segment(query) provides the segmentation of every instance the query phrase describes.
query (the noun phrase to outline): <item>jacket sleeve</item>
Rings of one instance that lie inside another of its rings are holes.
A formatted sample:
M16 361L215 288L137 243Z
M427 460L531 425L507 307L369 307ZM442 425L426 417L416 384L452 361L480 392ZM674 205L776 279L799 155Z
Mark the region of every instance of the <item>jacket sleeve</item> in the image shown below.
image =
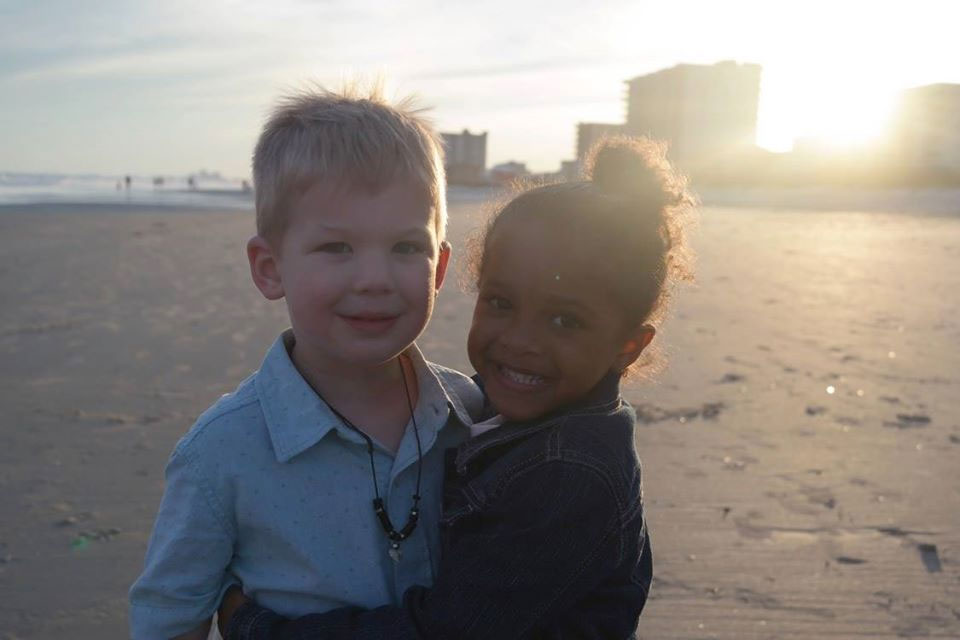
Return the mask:
M148 547L143 572L130 589L130 637L137 639L167 639L192 630L208 621L216 610L224 592L235 580L227 571L233 552L235 538L226 518L220 501L203 475L200 466L190 450L181 443L171 456L166 469L166 486Z
M567 635L553 624L563 613L590 594L619 563L623 549L619 506L607 482L591 468L567 463L549 463L533 469L511 483L477 516L482 522L454 541L444 554L434 588L414 587L405 592L403 607L381 607L373 610L341 609L288 621L251 603L231 621L226 640L278 639L287 640L323 639L342 640L362 638L419 639L504 639L527 637L601 637L586 627ZM636 616L620 615L624 638L635 630ZM617 637L603 632L602 637Z

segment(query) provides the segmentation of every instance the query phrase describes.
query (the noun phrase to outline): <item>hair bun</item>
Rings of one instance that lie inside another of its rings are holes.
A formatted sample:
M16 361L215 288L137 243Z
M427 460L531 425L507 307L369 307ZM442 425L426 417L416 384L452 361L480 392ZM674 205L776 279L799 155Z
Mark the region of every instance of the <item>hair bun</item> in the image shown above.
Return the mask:
M602 191L623 196L651 204L658 208L689 204L693 202L686 188L686 180L674 171L666 157L667 145L663 142L642 138L620 136L601 140L592 149L586 165L586 176Z
M638 176L649 169L642 153L631 144L632 140L614 138L601 141L594 148L592 154L592 161L588 166L588 177L599 187L612 190L629 190L634 184Z

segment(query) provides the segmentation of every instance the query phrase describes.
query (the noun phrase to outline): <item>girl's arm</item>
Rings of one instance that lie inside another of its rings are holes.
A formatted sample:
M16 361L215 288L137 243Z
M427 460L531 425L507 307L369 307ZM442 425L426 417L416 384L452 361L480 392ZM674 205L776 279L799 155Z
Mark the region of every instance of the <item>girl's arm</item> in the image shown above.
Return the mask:
M371 609L348 608L287 620L252 603L243 606L229 623L226 640L344 640L360 638L418 639L551 637L550 629L565 631L556 624L566 618L577 628L577 638L626 638L633 633L646 596L647 579L628 580L619 594L602 598L595 617L588 598L618 566L624 553L646 542L637 538L644 533L641 514L633 527L622 522L622 510L606 481L593 468L567 463L548 463L532 470L503 489L502 496L477 516L479 524L458 535L445 552L434 588L414 587L405 592L403 606Z

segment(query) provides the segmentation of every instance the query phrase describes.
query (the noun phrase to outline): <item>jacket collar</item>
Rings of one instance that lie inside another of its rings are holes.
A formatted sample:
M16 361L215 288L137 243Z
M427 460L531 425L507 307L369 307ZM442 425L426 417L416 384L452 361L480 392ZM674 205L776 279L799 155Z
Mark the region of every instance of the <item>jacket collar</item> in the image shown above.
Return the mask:
M458 448L455 463L458 470L462 473L470 462L486 450L529 435L535 432L540 431L574 417L609 413L618 409L623 405L619 387L621 375L617 372L610 372L600 380L588 394L579 401L532 421L524 422L507 422L497 428L466 441Z

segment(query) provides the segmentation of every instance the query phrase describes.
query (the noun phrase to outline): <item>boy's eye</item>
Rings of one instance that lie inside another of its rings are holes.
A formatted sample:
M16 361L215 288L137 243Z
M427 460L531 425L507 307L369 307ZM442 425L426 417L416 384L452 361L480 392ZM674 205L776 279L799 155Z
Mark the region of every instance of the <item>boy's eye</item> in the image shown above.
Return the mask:
M341 242L328 242L330 243L325 243L317 247L316 251L325 253L338 254L343 254L351 252L352 248L347 243Z
M421 243L409 241L404 241L396 244L393 249L396 253L407 255L410 255L425 252L425 247Z
M487 299L488 304L493 308L497 310L506 310L512 308L509 300L499 296L489 296Z
M566 329L578 329L583 327L583 324L580 319L572 315L566 314L559 314L551 317L551 323L558 327Z

